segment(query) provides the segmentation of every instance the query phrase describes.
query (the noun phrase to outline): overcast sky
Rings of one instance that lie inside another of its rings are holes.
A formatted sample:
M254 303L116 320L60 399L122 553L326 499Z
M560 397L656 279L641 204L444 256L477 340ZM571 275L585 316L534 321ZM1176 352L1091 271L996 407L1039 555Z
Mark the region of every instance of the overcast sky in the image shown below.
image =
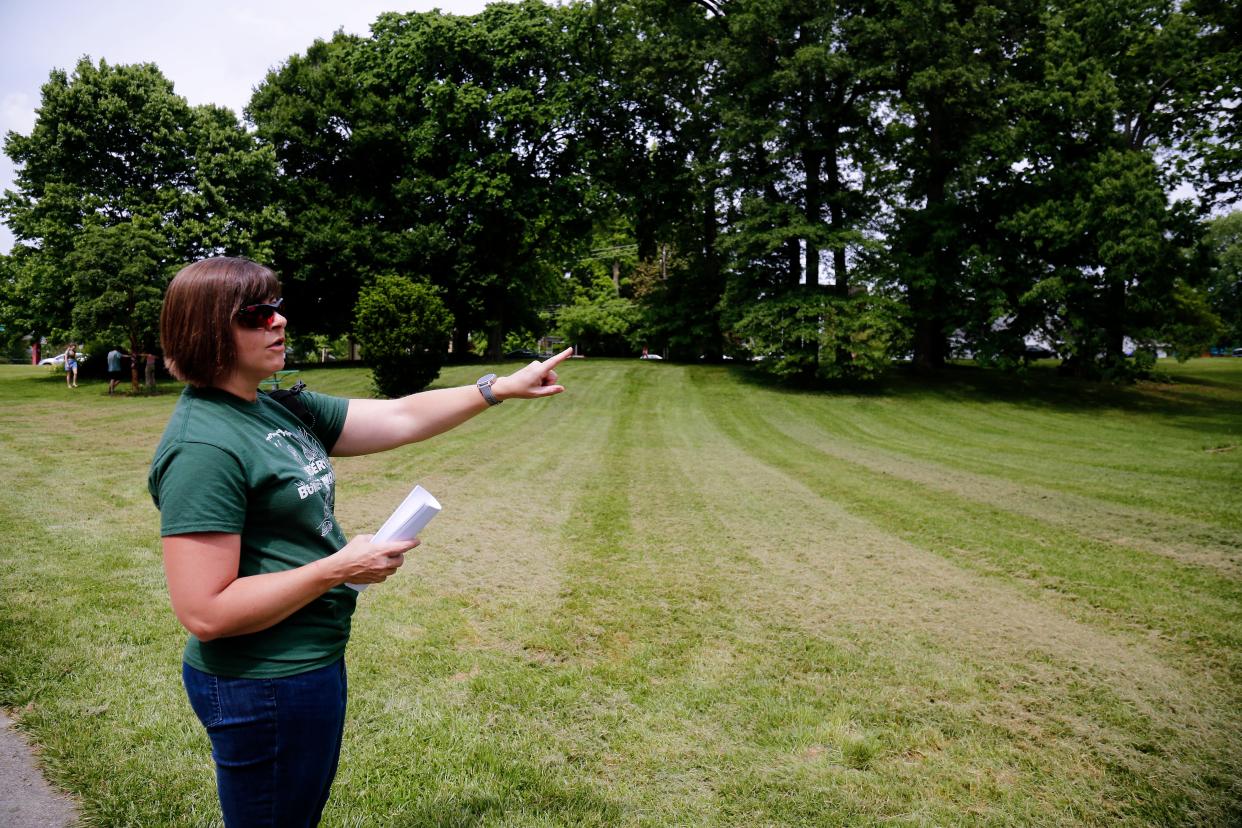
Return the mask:
M191 105L214 103L232 108L238 115L265 74L292 54L301 53L317 38L329 38L338 29L365 35L374 19L384 11L426 11L435 8L454 14L474 14L484 9L484 0L214 0L0 0L0 135L12 130L28 135L34 124L42 86L53 68L71 70L83 54L115 64L154 62ZM0 152L0 190L13 188L14 164ZM14 236L0 223L0 252L10 251Z

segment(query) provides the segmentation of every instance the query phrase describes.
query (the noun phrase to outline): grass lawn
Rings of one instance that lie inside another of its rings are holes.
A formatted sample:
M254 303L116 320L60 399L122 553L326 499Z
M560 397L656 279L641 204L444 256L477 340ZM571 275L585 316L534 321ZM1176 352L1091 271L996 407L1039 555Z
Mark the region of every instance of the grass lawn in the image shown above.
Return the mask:
M464 825L1237 825L1242 823L1242 358L1161 364L1162 381L1115 389L1059 380L1039 366L1024 380L958 367L937 384L901 377L870 393L796 392L770 387L735 369L628 361L574 361L560 371L569 391L555 400L506 404L431 442L376 456L337 460L337 514L347 533L373 531L416 481L437 495L445 508L399 576L361 596L349 658L351 706L341 771L324 822L331 826ZM206 825L218 820L208 742L185 701L178 672L184 635L170 612L160 564L157 515L144 488L147 465L177 393L107 398L103 381L67 390L59 373L0 366L0 461L6 488L0 515L0 701L40 749L48 777L80 798L88 825ZM312 389L359 397L369 390L362 370L303 371ZM472 382L480 367L451 367L440 384Z

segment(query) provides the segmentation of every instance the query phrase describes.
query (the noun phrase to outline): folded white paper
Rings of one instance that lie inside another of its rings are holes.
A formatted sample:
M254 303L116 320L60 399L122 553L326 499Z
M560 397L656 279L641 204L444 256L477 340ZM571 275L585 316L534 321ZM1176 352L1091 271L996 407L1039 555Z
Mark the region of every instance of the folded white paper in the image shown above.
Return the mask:
M408 540L417 536L441 510L440 502L420 485L416 485L375 534L372 541L379 542L395 540ZM368 584L346 584L357 591L365 590Z

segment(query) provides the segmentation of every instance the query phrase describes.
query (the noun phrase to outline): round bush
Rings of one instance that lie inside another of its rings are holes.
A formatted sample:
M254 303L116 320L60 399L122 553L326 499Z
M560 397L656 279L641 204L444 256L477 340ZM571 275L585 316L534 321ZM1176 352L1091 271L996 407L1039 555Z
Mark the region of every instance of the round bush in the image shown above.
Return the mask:
M435 380L445 359L454 319L433 286L398 276L381 276L361 291L355 313L354 332L364 359L371 367L376 388L383 396L396 397L420 391Z

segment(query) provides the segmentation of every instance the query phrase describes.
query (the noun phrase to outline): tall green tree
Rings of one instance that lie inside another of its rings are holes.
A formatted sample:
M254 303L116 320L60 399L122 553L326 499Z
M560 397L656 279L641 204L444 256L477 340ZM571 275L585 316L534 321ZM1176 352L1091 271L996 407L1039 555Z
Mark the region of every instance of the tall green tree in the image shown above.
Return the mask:
M842 346L826 353L820 336L804 336L798 324L773 329L763 321L772 314L753 306L770 305L770 312L817 319L824 328L843 329L827 319L864 310L865 302L824 302L824 293L844 300L850 293L852 271L876 205L872 166L877 126L871 113L883 76L871 65L859 60L858 30L869 25L856 5L808 0L734 0L725 6L726 34L721 45L721 131L726 161L723 177L733 209L723 237L730 265L726 318L732 322L735 333L770 350L773 330L788 330L793 338L775 346L784 354L783 366L801 366L807 376L817 376L819 363L846 367L857 350ZM765 360L765 369L778 363Z
M29 136L9 132L4 147L17 166L16 189L5 192L0 209L23 250L17 258L22 294L31 311L24 320L36 334L72 328L71 307L94 299L86 283L76 283L68 265L79 245L98 230L137 222L160 238L160 262L183 262L218 252L263 255L255 240L263 221L272 219L264 204L274 169L271 151L258 147L230 111L212 107L191 108L154 64L114 65L83 58L71 73L55 69L43 88L35 126Z
M1221 320L1222 328L1220 344L1231 348L1242 347L1242 211L1236 211L1227 215L1218 217L1209 223L1206 241L1212 255L1211 274L1205 286L1208 299L1212 310Z
M875 102L873 111L885 112L885 140L877 149L886 209L880 213L888 251L881 268L902 289L910 310L915 364L926 369L940 366L949 354L949 337L963 325L970 292L963 274L976 250L989 248L996 222L996 190L1009 176L1012 165L1021 160L1012 138L1010 101L1019 93L1030 58L1025 52L1034 23L1034 5L1008 0L955 0L946 4L923 0L878 0L863 7L869 25L859 28L856 47L859 59L880 74L886 93Z
M1189 67L1198 81L1188 94L1185 84L1179 85L1180 97L1202 116L1188 121L1188 139L1182 146L1182 157L1196 161L1196 185L1210 203L1218 206L1237 205L1242 196L1242 93L1242 5L1232 0L1189 0L1180 6L1191 21L1197 35L1196 58Z
M1081 375L1127 376L1141 370L1174 327L1183 341L1201 303L1190 298L1205 274L1188 253L1200 233L1193 207L1187 203L1170 204L1168 195L1178 183L1176 166L1161 160L1210 118L1211 79L1201 66L1205 45L1203 26L1169 0L1110 5L1080 0L1065 0L1047 5L1042 22L1040 77L1021 101L1021 143L1026 154L1015 210L1007 222L1019 244L1040 262L1042 271L1021 302L1034 309L1062 353L1064 370Z
M38 249L19 243L5 259L5 267L0 276L0 321L9 333L19 336L31 335L33 344L38 345L43 337L65 341L71 337L72 294L67 286L68 277L62 263L42 254Z
M282 276L284 294L296 312L298 329L339 336L350 331L360 287L399 258L383 228L387 196L398 171L399 155L391 140L383 140L383 132L364 125L381 104L366 98L357 66L364 39L339 33L328 41L317 40L302 55L292 55L280 68L268 74L245 109L260 141L275 154L279 169L273 202L283 220L267 225L275 268Z
M722 353L721 300L725 290L724 263L719 237L726 220L721 179L723 149L720 136L719 47L724 30L719 11L672 0L628 0L591 5L598 28L608 32L613 45L598 47L597 71L609 79L596 101L600 108L587 122L593 126L591 178L606 194L603 199L621 207L633 230L643 268L660 276L648 282L642 296L648 344L677 358L717 357Z
M589 230L576 119L596 85L570 58L570 17L578 12L531 1L520 4L497 4L470 18L435 13L380 16L367 40L336 39L270 76L248 110L261 136L275 147L285 175L299 175L290 208L304 207L330 213L320 222L295 220L291 234L304 259L305 280L321 290L334 278L345 287L324 293L342 314L369 269L427 273L441 289L455 319L454 351L466 352L469 333L485 329L490 347L498 354L506 330L530 324L557 289L552 263L563 263L577 239Z
M68 261L73 295L78 298L72 309L73 329L88 334L92 340L127 345L131 355L147 351L158 341L160 312L164 291L171 275L165 240L153 229L132 221L110 226L90 225L78 240ZM139 389L138 362L134 361L131 367L131 381L134 392Z
M726 34L721 50L722 131L728 159L726 181L740 207L733 229L739 237L732 244L742 254L738 263L745 268L750 248L759 259L774 249L785 253L782 267L768 279L773 286L802 284L816 290L824 283L840 296L849 294L848 249L859 242L865 198L862 192L864 146L869 145L870 111L877 73L856 60L849 39L862 20L851 5L810 0L735 0L727 5Z

